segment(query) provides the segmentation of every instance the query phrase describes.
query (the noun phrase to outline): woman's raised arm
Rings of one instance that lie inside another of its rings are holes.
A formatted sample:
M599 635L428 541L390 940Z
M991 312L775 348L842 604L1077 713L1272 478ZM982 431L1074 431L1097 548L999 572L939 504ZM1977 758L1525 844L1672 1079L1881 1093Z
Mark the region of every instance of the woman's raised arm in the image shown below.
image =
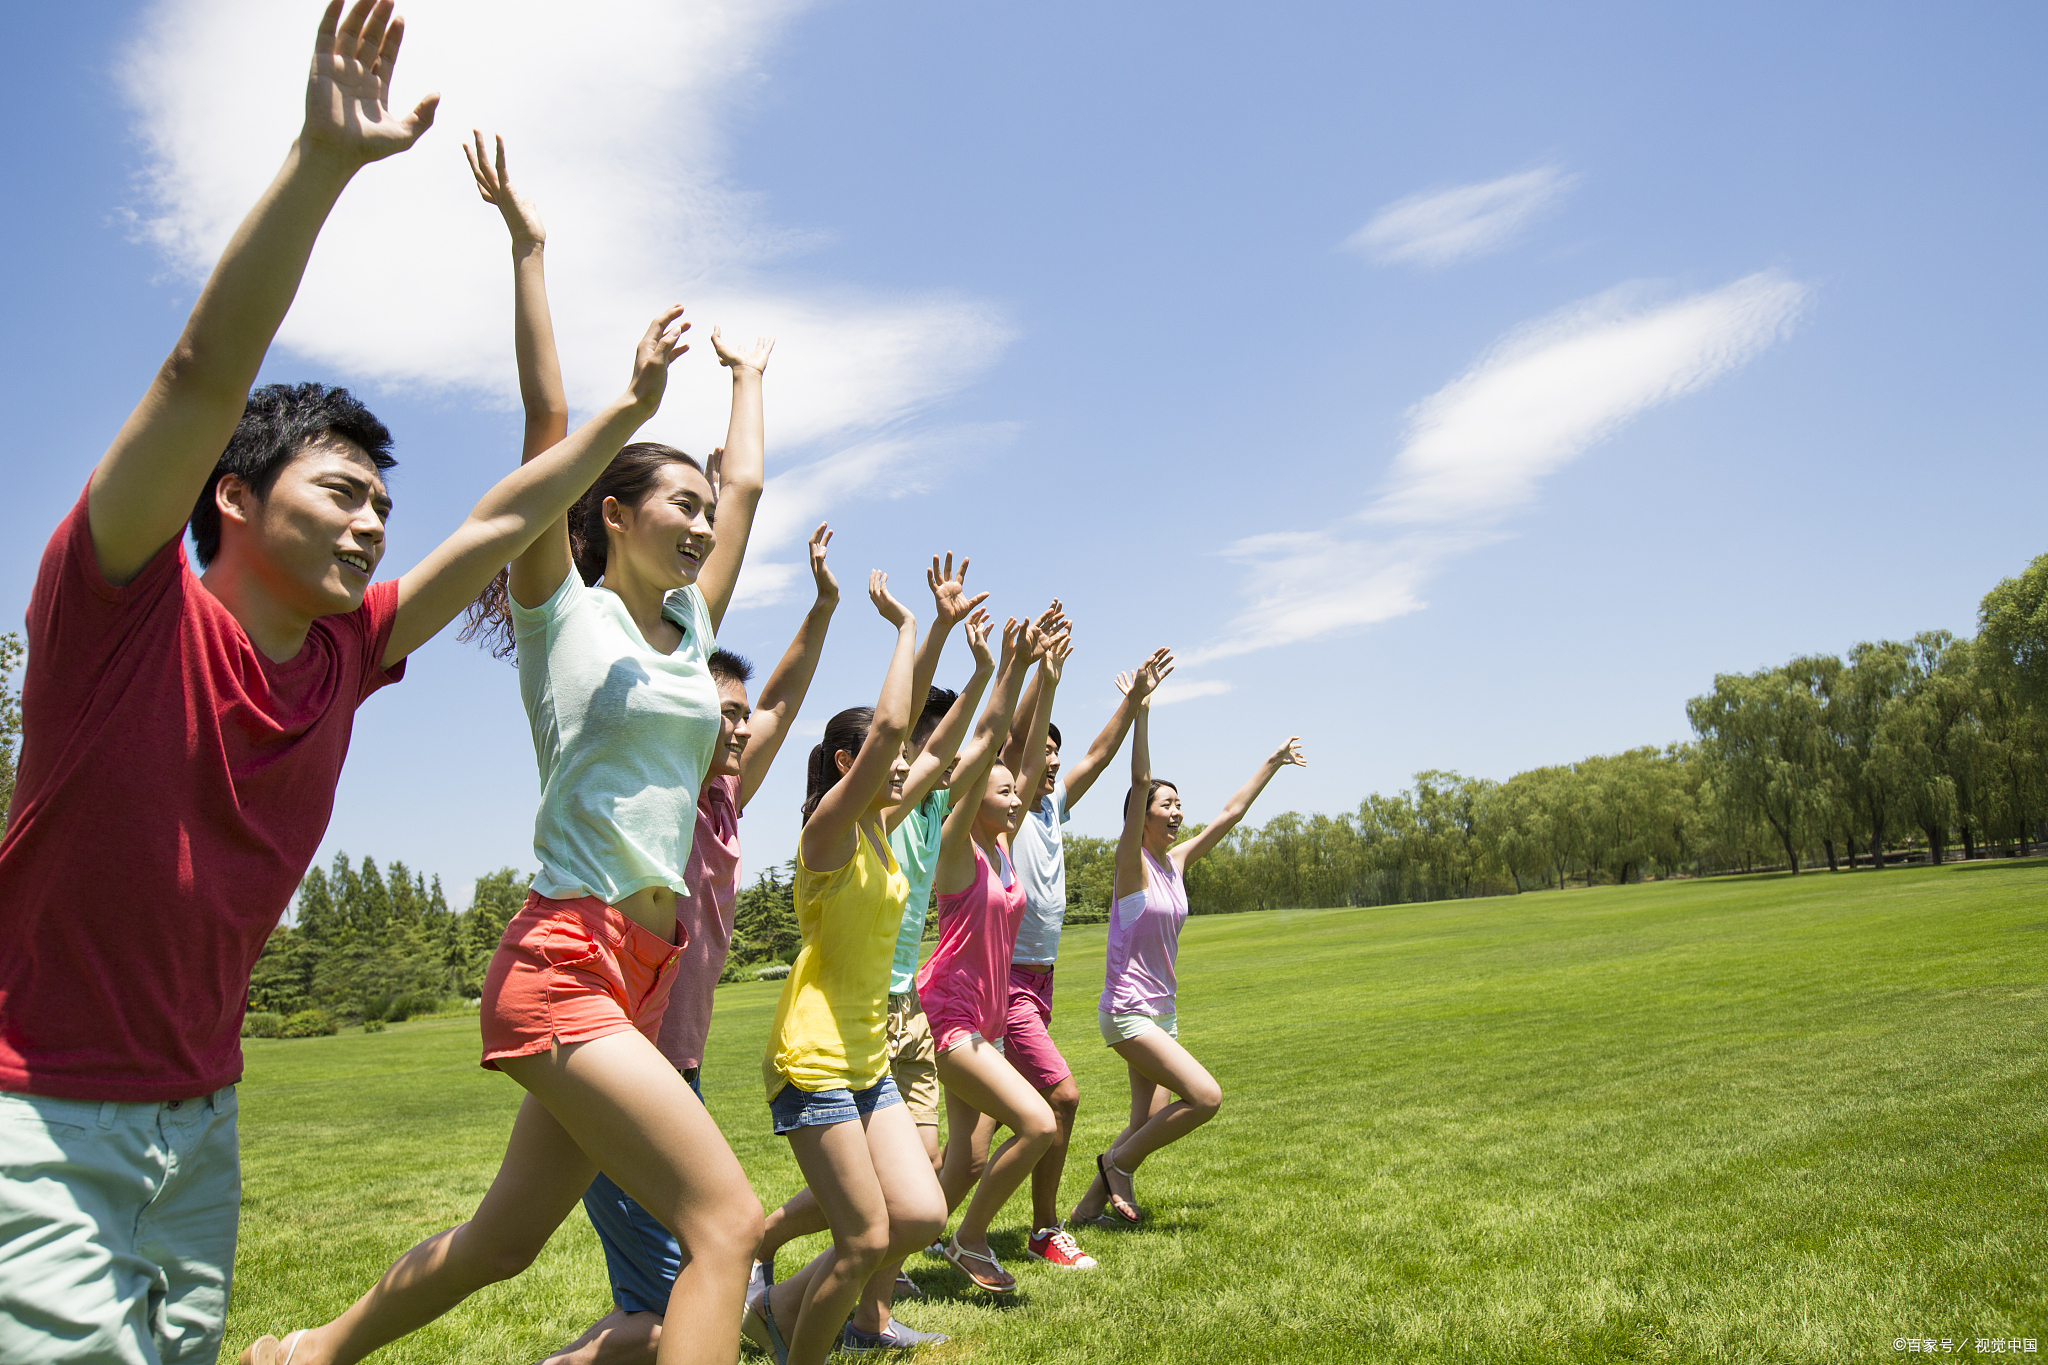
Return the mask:
M804 827L799 841L805 866L820 872L842 868L855 854L858 822L882 789L900 756L910 722L911 678L916 640L916 618L888 592L886 574L877 569L870 574L869 596L881 616L897 629L897 640L866 738L850 767L822 797ZM836 764L837 754L827 754L827 762Z
M1307 766L1298 737L1291 737L1262 763L1251 779L1231 798L1222 812L1197 835L1170 851L1178 868L1182 869L1211 851L1224 836L1241 821L1267 784L1286 766Z

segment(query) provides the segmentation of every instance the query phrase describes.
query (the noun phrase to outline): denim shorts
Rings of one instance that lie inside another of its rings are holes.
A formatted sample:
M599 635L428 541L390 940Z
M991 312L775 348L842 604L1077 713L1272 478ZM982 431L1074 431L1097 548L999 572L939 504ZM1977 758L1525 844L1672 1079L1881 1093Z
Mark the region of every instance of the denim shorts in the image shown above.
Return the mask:
M0 1093L0 1361L93 1365L213 1365L221 1345L235 1249L240 1190L235 1091L233 1085L204 1096L169 1102L94 1102Z
M892 1076L886 1072L876 1084L859 1091L840 1088L811 1092L787 1083L770 1103L775 1135L786 1135L802 1127L825 1126L867 1118L873 1111L903 1103Z
M665 1313L681 1263L681 1249L669 1230L601 1172L583 1196L583 1204L602 1245L614 1301L622 1313ZM701 1102L702 1097L699 1069L690 1067L681 1073Z

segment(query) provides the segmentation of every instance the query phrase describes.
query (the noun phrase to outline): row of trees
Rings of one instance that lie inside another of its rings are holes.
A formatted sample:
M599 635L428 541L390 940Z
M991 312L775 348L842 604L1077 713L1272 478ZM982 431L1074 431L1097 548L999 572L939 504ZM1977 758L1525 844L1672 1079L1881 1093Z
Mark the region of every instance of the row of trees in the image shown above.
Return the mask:
M1974 641L1942 631L1859 645L1845 657L1808 656L1748 674L1726 674L1687 706L1698 740L1537 769L1497 782L1434 770L1416 775L1414 788L1335 816L1286 814L1233 832L1188 878L1191 909L1224 912L1283 906L1366 905L1756 868L1882 868L1890 860L2030 852L2048 812L2048 555L1984 597ZM1086 885L1094 909L1107 905L1108 843L1076 840L1068 862L1070 897Z

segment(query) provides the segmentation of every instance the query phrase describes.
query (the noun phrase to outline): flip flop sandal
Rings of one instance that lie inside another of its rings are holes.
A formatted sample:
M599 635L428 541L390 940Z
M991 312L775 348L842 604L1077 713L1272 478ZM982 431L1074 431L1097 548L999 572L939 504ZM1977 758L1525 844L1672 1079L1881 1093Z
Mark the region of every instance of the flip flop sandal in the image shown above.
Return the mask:
M1095 1162L1107 1196L1103 1212L1097 1219L1109 1225L1129 1228L1139 1226L1141 1217L1134 1206L1127 1200L1116 1194L1109 1178L1109 1172L1114 1171L1128 1180L1133 1180L1133 1174L1113 1166L1108 1160L1108 1152L1096 1157Z
M979 1287L993 1294L1006 1294L1015 1292L1017 1286L1014 1278L1006 1273L992 1254L975 1253L958 1247L957 1236L942 1248L945 1259ZM964 1263L971 1260L983 1262L1008 1283L993 1281Z

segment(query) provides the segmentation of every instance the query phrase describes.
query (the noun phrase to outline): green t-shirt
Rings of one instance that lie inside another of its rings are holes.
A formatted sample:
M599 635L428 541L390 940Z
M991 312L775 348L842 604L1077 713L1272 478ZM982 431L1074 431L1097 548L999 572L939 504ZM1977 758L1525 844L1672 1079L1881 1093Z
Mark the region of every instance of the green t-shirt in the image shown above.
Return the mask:
M890 988L892 995L914 990L914 979L920 963L921 943L931 896L944 819L950 806L950 792L943 788L932 792L914 809L908 813L889 836L890 847L910 884L894 959Z

